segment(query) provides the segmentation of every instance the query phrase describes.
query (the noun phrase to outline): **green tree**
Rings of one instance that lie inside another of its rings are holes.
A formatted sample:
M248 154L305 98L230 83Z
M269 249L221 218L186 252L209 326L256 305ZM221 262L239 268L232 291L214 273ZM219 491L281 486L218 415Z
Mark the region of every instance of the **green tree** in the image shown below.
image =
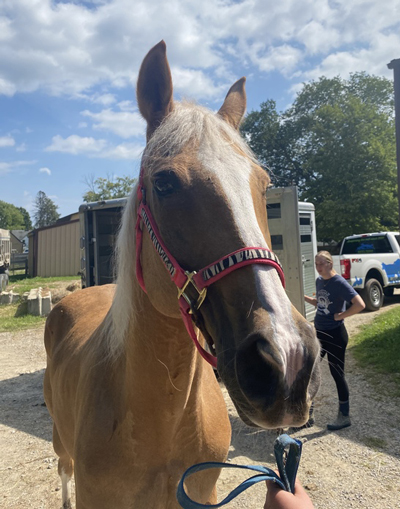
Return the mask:
M304 85L291 107L279 116L261 107L258 120L261 127L254 133L253 111L245 120L242 129L252 148L264 164L270 166L274 185L297 184L299 191L300 199L312 202L316 207L317 232L319 240L339 240L348 234L397 228L397 196L393 85L390 80L355 72L347 81L337 77L330 79L324 77ZM271 142L260 150L259 131L266 135L272 131Z
M303 180L303 171L301 161L295 149L296 133L296 126L287 118L277 112L275 100L268 100L260 104L260 110L249 112L241 126L241 131L261 163L269 171L274 187L283 187L293 185L299 185Z
M34 211L35 228L39 228L52 225L56 222L60 215L57 211L58 207L55 204L43 191L39 191L36 197L35 202L35 213Z
M21 207L18 207L18 209L21 213L24 219L24 229L28 231L33 229L32 224L30 216L28 212L25 208Z
M20 230L25 229L25 220L21 210L13 205L3 201L0 201L0 228L8 230Z
M86 202L93 202L112 199L125 197L129 195L137 179L126 176L113 178L108 176L108 178L99 178L95 179L92 175L85 178L85 183L89 189L83 196L83 200Z

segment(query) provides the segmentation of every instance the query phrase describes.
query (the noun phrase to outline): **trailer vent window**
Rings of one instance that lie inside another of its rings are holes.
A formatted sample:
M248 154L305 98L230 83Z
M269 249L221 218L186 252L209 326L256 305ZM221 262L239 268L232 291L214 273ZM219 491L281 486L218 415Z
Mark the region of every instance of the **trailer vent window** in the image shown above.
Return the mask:
M311 241L311 235L301 235L301 242L304 243L310 243Z
M273 204L267 204L267 209L268 219L280 219L281 217L281 205L280 203L277 203Z
M283 236L281 235L271 235L271 242L272 246L271 247L273 251L283 250Z

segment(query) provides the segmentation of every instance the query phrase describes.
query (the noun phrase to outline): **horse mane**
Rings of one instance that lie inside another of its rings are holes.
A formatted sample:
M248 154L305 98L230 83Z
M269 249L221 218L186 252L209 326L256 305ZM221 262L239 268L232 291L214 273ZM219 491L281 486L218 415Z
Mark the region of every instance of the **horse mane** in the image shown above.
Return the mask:
M153 134L144 151L141 164L145 166L147 173L152 171L151 161L173 157L181 152L189 142L197 142L199 159L203 160L209 154L231 165L237 165L244 155L258 165L254 155L237 130L230 126L222 117L208 109L189 101L174 103L174 109L163 121ZM129 334L130 325L138 312L134 297L134 287L136 283L135 255L136 196L137 184L133 189L125 207L117 240L115 256L115 270L117 287L111 309L106 318L104 332L108 342L109 355L114 359L122 353L125 341Z

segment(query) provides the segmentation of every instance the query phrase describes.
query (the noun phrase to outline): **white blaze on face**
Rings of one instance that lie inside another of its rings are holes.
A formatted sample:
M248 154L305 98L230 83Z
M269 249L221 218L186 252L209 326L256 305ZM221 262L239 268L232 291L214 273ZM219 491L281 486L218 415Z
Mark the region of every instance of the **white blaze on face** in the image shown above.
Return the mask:
M299 332L293 319L291 304L283 287L277 271L271 266L260 264L253 264L253 269L257 286L258 297L264 309L268 312L274 333L273 339L277 344L282 356L284 374L288 385L290 388L303 364L303 348ZM218 179L227 199L230 208L234 213L236 225L245 246L250 247L256 247L269 248L257 220L251 189L251 177L252 167L251 162L237 154L237 164L228 164L213 160L211 164L207 164L207 157L202 158L205 165Z

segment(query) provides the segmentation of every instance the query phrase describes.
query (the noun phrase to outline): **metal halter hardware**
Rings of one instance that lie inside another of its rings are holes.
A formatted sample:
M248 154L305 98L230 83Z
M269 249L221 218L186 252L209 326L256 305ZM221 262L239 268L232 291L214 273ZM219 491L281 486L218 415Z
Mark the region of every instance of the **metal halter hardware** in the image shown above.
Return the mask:
M178 287L178 298L179 300L182 296L190 306L189 314L193 314L193 309L198 310L204 301L206 297L207 292L207 288L199 289L196 284L193 278L197 273L196 271L191 272L185 271L185 275L188 277L183 287L181 288ZM198 300L194 303L190 298L190 297L185 294L185 291L190 283L198 293Z
M280 277L283 286L286 286L282 267L276 255L268 249L261 247L248 247L239 249L202 269L198 271L184 271L166 247L163 242L150 210L147 206L143 181L143 166L140 173L137 195L138 203L136 226L136 275L141 288L146 291L140 258L142 245L143 225L145 225L153 245L163 262L178 290L178 299L181 315L187 330L201 356L215 368L217 364L217 359L203 348L199 342L193 324L193 312L199 310L206 297L208 286L237 269L247 265L256 263L270 265L276 269ZM197 293L197 297L194 301L187 293L190 284Z

